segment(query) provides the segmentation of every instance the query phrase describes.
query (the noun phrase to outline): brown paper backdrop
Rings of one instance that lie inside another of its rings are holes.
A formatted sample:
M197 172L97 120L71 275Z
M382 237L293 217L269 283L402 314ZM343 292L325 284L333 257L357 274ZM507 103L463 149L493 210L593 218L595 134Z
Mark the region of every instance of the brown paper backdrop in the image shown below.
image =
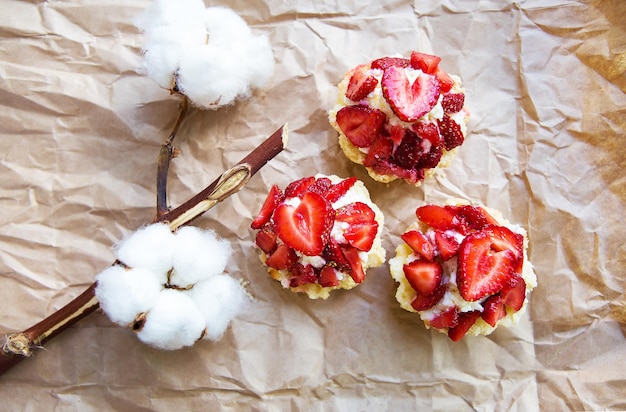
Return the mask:
M234 252L230 272L249 281L256 300L248 312L237 318L219 344L204 343L176 352L162 352L143 345L129 331L113 326L101 312L90 315L0 378L0 410L165 410L171 408L214 410L368 410L626 410L626 313L624 308L626 164L623 148L626 130L626 3L619 1L450 1L318 2L249 1L211 2L231 6L254 28L269 34L277 65L269 87L249 100L216 112L193 112L182 127L177 142L182 152L171 167L171 203L180 204L236 162L284 122L290 122L289 147L255 176L245 189L195 223L213 229L233 242ZM0 334L23 330L56 310L85 289L112 260L111 246L126 234L153 218L156 155L176 116L177 100L137 72L142 37L131 23L148 1L0 1ZM414 209L424 201L438 202L455 195L496 208L527 228L531 239L529 254L540 280L525 317L519 326L453 344L446 336L425 329L416 316L401 310L394 300L395 285L385 266L369 272L366 282L353 291L333 293L328 301L312 301L281 289L260 267L249 224L271 186L320 172L362 178L386 216L384 245L390 258L401 233L414 219ZM416 49L441 55L443 68L462 77L472 113L468 140L449 169L416 189L400 182L379 185L341 155L326 113L335 100L335 85L351 66L388 54L407 54Z

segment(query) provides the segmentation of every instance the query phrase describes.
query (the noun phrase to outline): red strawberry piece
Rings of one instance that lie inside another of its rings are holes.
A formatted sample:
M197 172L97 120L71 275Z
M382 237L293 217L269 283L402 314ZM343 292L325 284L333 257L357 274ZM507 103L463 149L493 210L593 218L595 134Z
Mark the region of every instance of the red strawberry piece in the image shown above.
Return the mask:
M411 61L411 66L415 69L419 69L426 73L431 74L435 73L439 63L440 63L441 59L440 57L415 51L411 53L410 63Z
M278 270L285 270L290 268L297 260L297 256L293 249L285 244L280 244L273 253L268 256L265 263L268 266Z
M411 303L411 305L416 311L420 311L427 310L436 305L443 297L447 288L447 284L441 283L435 290L432 294L428 295L422 295L417 293L415 297Z
M342 207L336 211L335 220L348 223L348 227L344 231L343 236L350 245L362 251L369 251L372 246L378 230L378 223L375 219L375 213L369 206L361 202L353 202Z
M464 137L460 125L457 123L450 117L446 114L444 114L443 118L437 121L438 123L439 129L444 141L444 146L446 150L451 150L456 147L461 145L464 141Z
M264 253L269 254L273 252L277 245L277 236L275 232L266 226L256 234L255 241L256 244Z
M322 287L335 287L340 285L336 272L334 268L330 266L325 266L321 269L319 277L318 282Z
M349 264L350 268L350 274L353 279L355 283L362 283L365 278L365 273L362 267L362 263L360 259L358 250L356 248L349 246L345 246L341 248L344 255Z
M459 251L459 265L457 275L458 288L461 295L466 301L475 301L498 292L516 275L515 271L519 264L520 259L523 259L522 250L523 237L505 227L497 226L489 226L481 231L470 234L462 241Z
M344 107L337 112L336 119L338 125L350 142L357 147L367 147L372 144L381 131L386 120L386 116L384 112L364 106L353 105Z
M324 195L328 202L333 203L335 202L345 195L350 188L356 183L357 179L356 177L350 177L345 179L344 179L337 183L331 186Z
M335 266L337 270L342 271L350 271L350 265L348 261L344 255L342 250L338 243L331 237L323 252L322 256L326 261L331 263Z
M357 102L365 98L376 88L378 81L374 76L366 74L365 70L368 69L364 66L359 66L353 73L350 79L346 92L346 97L351 100Z
M451 328L456 326L458 322L458 315L459 315L457 307L454 306L434 317L430 322L430 326L438 329Z
M504 303L501 298L500 295L496 294L489 297L483 304L483 310L481 316L485 322L494 327L495 327L498 321L503 318L506 314Z
M486 225L497 225L497 221L492 217L481 207L468 205L462 205L460 206L447 206L445 207L455 211L462 221L462 225L466 231L475 231L483 229Z
M428 261L432 261L434 257L435 250L433 245L423 233L417 230L412 230L404 233L401 237L407 244L412 250Z
M334 211L328 202L321 195L311 192L306 192L303 196L298 206L294 206L288 203L282 203L278 205L274 212L273 217L276 232L279 238L290 247L308 256L315 256L321 254L328 239L334 218Z
M378 69L385 70L390 67L399 67L404 68L409 67L411 63L409 59L404 58L390 57L383 57L372 61L370 68L374 69Z
M435 242L440 256L442 260L446 261L458 254L460 245L459 244L453 235L447 233L442 231L436 230L435 233Z
M400 125L392 125L386 122L385 127L385 128L388 133L389 137L394 144L396 145L400 145L405 135L406 130L404 126Z
M445 113L456 113L462 110L464 105L465 97L464 93L445 93L442 98L442 107Z
M524 280L521 276L516 276L508 283L503 287L500 293L501 298L505 305L515 311L519 311L522 307L526 296L526 284Z
M419 260L415 260L403 266L403 271L408 282L415 291L422 295L427 296L433 294L441 282L443 270L439 262Z
M423 168L433 168L437 166L442 156L443 140L439 132L439 128L435 123L427 122L419 122L411 125L411 129L414 130L421 139L420 145L422 154L418 163L418 167Z
M291 182L285 189L285 197L289 198L290 197L302 197L306 193L308 189L316 180L314 176L307 176L309 177L304 177L295 181Z
M381 83L382 87L383 95L396 115L401 119L408 122L412 122L418 119L430 111L436 104L438 100L440 91L439 83L435 77L429 74L421 73L411 85L404 69L394 66L388 68L384 71Z
M461 312L458 316L457 325L448 329L448 335L451 340L456 342L462 339L473 325L474 325L476 321L482 314L478 311L473 311L469 312Z
M435 75L439 83L440 87L441 93L445 93L449 92L452 88L454 84L454 82L452 78L444 71L439 67L435 70L434 76Z
M441 230L447 230L456 228L458 223L458 219L455 213L451 210L441 206L429 204L417 208L416 215L418 219L434 229Z
M379 136L371 145L365 159L363 163L365 167L374 167L378 165L387 161L391 157L393 150L394 145L392 141L388 138L383 136Z
M254 219L251 224L251 229L259 229L265 225L270 219L273 212L276 207L284 198L282 190L277 186L273 185L270 189L258 215Z
M314 268L310 265L303 265L297 262L291 269L292 276L290 279L290 287L295 287L308 284L316 283L318 279L315 273Z
M306 190L307 191L316 193L321 195L325 197L326 194L332 185L332 183L330 179L326 177L320 177L315 180Z
M409 129L407 129L403 139L394 152L393 159L397 165L405 169L411 169L416 167L422 155L421 140L416 133Z

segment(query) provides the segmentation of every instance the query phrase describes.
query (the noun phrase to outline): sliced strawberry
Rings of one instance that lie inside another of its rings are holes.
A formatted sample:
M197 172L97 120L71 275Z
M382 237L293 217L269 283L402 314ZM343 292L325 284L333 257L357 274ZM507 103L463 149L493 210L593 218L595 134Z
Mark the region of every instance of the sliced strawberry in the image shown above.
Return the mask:
M279 270L285 270L290 268L298 259L296 253L290 247L285 244L280 244L275 250L275 251L268 256L265 263L270 267Z
M411 54L410 62L412 67L416 69L419 69L426 73L431 74L435 73L439 63L440 63L441 59L440 57L424 53L414 51Z
M345 179L344 179L337 183L331 186L324 195L328 202L333 203L335 202L345 195L350 188L356 183L357 179L356 177L350 177Z
M273 217L276 232L280 239L289 246L298 251L309 256L315 256L321 254L328 239L334 218L334 211L328 202L321 195L311 192L306 192L303 196L298 206L294 206L288 203L282 203L275 209Z
M482 230L468 235L461 244L459 251L459 265L457 275L458 288L461 295L466 301L475 301L498 292L516 275L515 271L519 264L519 260L523 258L522 253L523 237L505 227L497 226L489 226Z
M362 267L362 263L360 259L358 250L356 248L349 246L345 246L341 248L344 255L350 266L350 274L353 279L355 283L362 283L365 278L365 273Z
M251 229L259 229L265 225L270 219L273 212L276 207L284 198L283 192L277 185L273 185L270 189L258 215L254 219L251 224Z
M504 303L498 294L489 297L483 304L483 310L481 316L485 322L494 327L495 327L498 321L503 318L506 314Z
M467 232L480 230L489 225L497 225L497 221L492 217L482 208L478 206L464 205L459 206L447 206L445 207L455 211L458 217L461 219L463 228Z
M448 329L448 335L450 339L456 342L462 339L480 316L482 314L478 311L472 311L470 312L463 312L459 313L458 318L457 325Z
M369 251L378 232L378 223L375 219L375 213L369 206L361 202L353 202L342 207L336 211L335 220L340 222L344 222L348 223L348 227L344 231L343 236L350 245L362 251Z
M415 297L411 303L411 305L416 311L420 311L427 310L434 306L442 299L446 292L447 284L441 283L435 290L432 294L426 296L418 293Z
M422 154L418 163L418 167L423 168L433 168L437 166L443 154L443 140L439 132L439 128L435 123L429 122L418 122L411 125L411 129L415 131L421 139L420 145Z
M307 176L309 177L304 177L295 181L291 182L285 189L285 197L289 198L290 197L301 197L305 194L308 189L316 180L314 176Z
M442 98L442 107L445 113L456 113L462 110L464 105L465 97L464 93L445 93Z
M458 254L460 246L455 237L452 235L442 231L436 230L435 233L435 241L439 255L445 262Z
M315 180L305 191L317 193L325 197L325 195L332 185L332 183L330 179L326 177L320 177Z
M406 130L404 126L400 125L392 125L386 122L385 127L387 132L388 132L390 140L396 145L400 145L405 136Z
M444 146L446 150L451 150L456 147L461 145L464 141L464 137L461 128L459 124L446 114L444 114L443 118L438 121L439 129L444 141Z
M416 208L416 215L418 219L434 229L443 230L443 231L456 228L458 223L458 219L454 211L441 206L429 204Z
M435 70L434 76L435 75L439 83L440 87L441 93L445 93L449 92L452 88L454 84L454 82L452 78L443 70L439 67Z
M350 271L350 265L348 261L344 255L342 250L338 243L331 237L323 252L322 257L329 263L334 265L337 270L344 272Z
M319 276L318 283L323 287L335 287L340 285L335 269L330 266L324 266L321 270Z
M261 230L256 233L255 240L256 245L265 253L269 254L274 251L277 245L277 234L267 226Z
M403 139L394 152L393 159L397 165L405 169L411 169L415 168L420 160L422 153L421 144L421 140L416 133L409 129L407 129Z
M500 295L505 305L515 311L519 311L523 306L526 295L526 284L524 280L521 276L516 276L508 283L501 289Z
M345 94L348 99L357 102L365 98L376 88L378 81L374 76L368 74L364 71L368 68L361 66L354 71L351 77Z
M401 237L409 246L415 252L428 261L432 261L434 257L435 251L433 245L423 233L417 230L412 230L404 233Z
M439 98L440 88L438 81L434 76L427 74L421 73L411 85L404 69L394 66L392 66L384 70L381 83L382 87L383 95L396 115L402 120L412 122L418 119L430 111L436 104Z
M459 315L457 307L454 306L438 315L430 321L430 326L438 329L451 328L456 326L458 322L458 315Z
M372 144L381 131L386 120L386 116L384 112L364 106L353 105L344 107L337 112L336 119L338 125L350 142L357 147L367 147Z
M441 282L443 270L439 262L419 260L415 260L403 266L403 271L408 282L415 291L422 295L427 296L433 294L439 286Z
M392 57L383 57L372 61L371 66L372 69L378 69L385 70L390 67L399 67L404 68L409 67L411 63L409 59L404 58Z
M388 138L384 136L379 136L372 144L370 147L363 164L367 167L371 167L373 168L380 164L384 164L391 156L393 152L394 143Z
M291 267L291 272L292 276L290 279L290 287L295 287L307 284L311 284L316 283L318 279L315 273L314 268L310 265L304 265L297 263Z

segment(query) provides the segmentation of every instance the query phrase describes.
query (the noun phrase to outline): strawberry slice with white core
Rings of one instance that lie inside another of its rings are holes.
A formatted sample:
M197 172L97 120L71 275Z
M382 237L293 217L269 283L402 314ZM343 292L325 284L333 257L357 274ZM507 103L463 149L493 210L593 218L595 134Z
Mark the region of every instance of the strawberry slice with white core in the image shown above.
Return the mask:
M411 83L407 75L407 71L403 68L394 66L386 68L383 74L381 83L383 95L396 115L403 121L412 122L417 120L424 115L432 110L437 103L440 93L440 88L438 80L435 76L417 71L414 73L418 74L417 78Z
M410 61L413 68L422 70L424 73L433 74L436 70L441 60L440 57L424 53L413 51L411 55Z
M441 329L449 328L457 326L458 321L458 315L459 315L457 307L453 306L444 312L441 313L434 318L430 322L430 326L434 328Z
M350 177L345 179L344 179L337 183L332 185L324 195L327 200L331 203L335 202L345 195L352 186L356 183L357 179L356 177Z
M339 110L336 115L336 120L338 125L350 142L357 147L367 147L371 145L378 136L386 120L386 116L384 112L364 106L356 105L346 106Z
M408 246L415 252L421 256L425 259L430 261L434 259L435 251L434 246L422 232L416 230L412 230L404 233L401 237Z
M328 239L334 218L334 211L324 197L314 192L306 192L297 206L287 202L279 204L274 211L273 218L277 235L283 242L297 251L309 256L316 256L321 254Z
M367 66L361 65L355 69L349 81L346 92L346 97L351 100L357 102L365 98L376 88L378 81L375 77L366 73Z
M341 248L345 257L348 262L350 266L350 274L353 279L355 283L362 283L365 278L365 273L363 269L361 260L359 255L359 251L355 248L350 246L346 246Z
M497 293L517 275L516 271L523 256L523 237L502 226L489 226L480 231L468 235L461 244L459 251L457 281L460 294L466 301L476 301L490 295Z
M277 185L273 185L270 189L266 198L259 213L251 223L251 229L259 229L265 225L270 219L273 212L276 207L284 198L283 192Z
M526 294L526 284L524 280L521 276L517 276L510 282L501 290L500 295L505 305L515 311L519 311L522 307L524 303Z
M416 209L416 215L419 220L425 223L429 226L435 229L444 231L456 228L459 222L458 218L453 210L448 208L436 205L425 205Z
M422 295L427 296L433 294L441 282L443 271L442 267L438 262L418 260L415 260L403 266L403 271L408 282L415 291Z
M378 223L375 219L375 213L367 204L360 202L354 202L341 207L336 211L335 220L340 222L344 222L349 225L344 231L343 236L350 245L362 251L369 251L372 246L378 230Z
M465 312L459 313L456 325L449 328L448 333L449 338L453 341L457 341L461 340L475 323L477 319L481 316L481 312L477 311L472 311L470 312Z
M285 270L290 268L297 260L297 256L293 249L285 244L281 244L268 256L265 263L268 266L278 270Z
M495 327L498 321L503 318L506 314L505 306L502 300L500 295L491 295L483 304L483 310L481 316L485 322L494 327Z

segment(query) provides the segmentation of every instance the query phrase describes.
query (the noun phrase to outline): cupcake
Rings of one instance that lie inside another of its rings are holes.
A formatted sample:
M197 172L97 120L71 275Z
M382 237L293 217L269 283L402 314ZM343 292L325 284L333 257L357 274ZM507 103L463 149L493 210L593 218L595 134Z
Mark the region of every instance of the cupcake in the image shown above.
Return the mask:
M397 246L395 256L389 261L391 276L399 285L395 296L403 309L418 314L427 328L434 328L448 335L455 342L467 335L489 335L499 326L510 326L517 323L525 311L530 292L537 286L536 276L527 256L528 239L525 230L519 225L511 224L497 211L483 207L463 204L445 206L431 205L420 206L416 211L418 221L408 227L402 236L403 243Z
M355 67L349 71L338 85L338 99L329 114L329 122L339 134L339 144L347 158L356 163L364 165L371 177L377 181L385 183L401 178L409 183L417 186L437 169L448 165L465 139L469 113L465 106L465 94L459 77L447 74L439 65L440 57L418 52L412 52L410 58L396 57L383 57Z
M271 187L258 215L252 221L251 228L257 230L255 242L260 250L260 258L272 278L280 282L284 289L307 294L311 299L326 299L333 289L351 289L364 281L368 268L381 266L385 261L385 251L381 244L381 233L384 221L382 212L371 200L368 191L362 182L353 177L343 179L336 176L316 175L300 179L289 184L284 191L275 185Z

